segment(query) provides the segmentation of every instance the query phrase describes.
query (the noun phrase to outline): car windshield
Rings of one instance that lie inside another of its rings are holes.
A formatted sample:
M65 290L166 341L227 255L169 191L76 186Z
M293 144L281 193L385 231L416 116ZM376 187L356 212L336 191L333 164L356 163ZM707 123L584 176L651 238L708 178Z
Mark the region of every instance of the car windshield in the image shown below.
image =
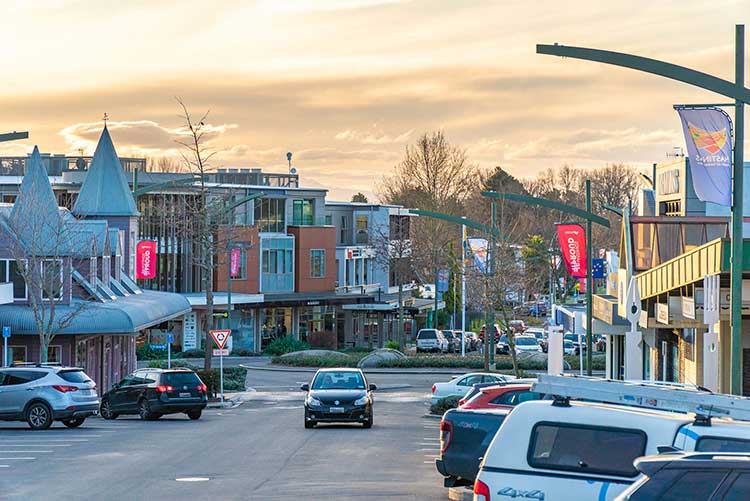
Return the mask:
M520 338L516 338L516 343L517 345L528 346L537 344L535 339L534 338L526 337L518 337Z
M317 374L313 383L312 389L317 390L350 389L365 389L364 381L360 372L350 371L325 371Z

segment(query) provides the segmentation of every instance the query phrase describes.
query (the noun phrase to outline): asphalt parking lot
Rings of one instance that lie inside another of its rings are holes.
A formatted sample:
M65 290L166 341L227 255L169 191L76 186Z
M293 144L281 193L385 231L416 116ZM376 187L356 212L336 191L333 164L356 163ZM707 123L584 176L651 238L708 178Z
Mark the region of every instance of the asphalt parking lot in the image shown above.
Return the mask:
M31 500L56 498L69 500L198 499L380 499L437 500L448 498L433 464L439 448L439 421L422 417L427 410L429 387L434 376L372 376L369 381L385 386L402 386L396 389L376 392L375 426L367 431L356 425L329 425L310 430L303 429L302 401L297 382L309 380L309 374L250 371L248 379L257 395L235 409L208 409L199 421L191 421L183 415L166 416L157 421L145 422L135 417L121 417L113 422L91 417L80 429L68 429L57 422L50 430L33 432L23 423L0 423L0 499Z

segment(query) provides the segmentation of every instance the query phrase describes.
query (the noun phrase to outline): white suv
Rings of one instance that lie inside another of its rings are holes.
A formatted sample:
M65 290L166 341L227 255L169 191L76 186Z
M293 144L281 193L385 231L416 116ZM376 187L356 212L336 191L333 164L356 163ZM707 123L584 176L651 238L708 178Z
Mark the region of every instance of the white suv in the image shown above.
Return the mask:
M80 368L45 365L23 365L0 369L0 420L11 421L26 421L32 429L45 429L50 427L54 421L62 421L65 426L72 428L80 426L86 418L98 413L99 401L94 381Z
M448 341L442 333L442 332L436 329L421 329L418 333L416 339L416 352L447 352L449 347Z

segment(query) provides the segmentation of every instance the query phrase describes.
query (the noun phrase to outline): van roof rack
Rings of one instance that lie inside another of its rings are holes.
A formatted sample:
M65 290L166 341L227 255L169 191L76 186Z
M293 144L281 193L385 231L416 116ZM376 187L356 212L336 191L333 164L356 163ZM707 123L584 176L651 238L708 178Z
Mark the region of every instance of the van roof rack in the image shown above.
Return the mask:
M45 363L33 362L13 362L11 366L14 367L60 367L63 365L58 362L49 362Z
M750 422L750 398L723 394L717 394L699 387L680 385L671 385L661 382L655 383L636 381L625 381L579 376L562 376L539 374L537 383L532 386L533 391L553 396L562 399L575 399L684 413L696 413L696 424L710 425L710 417L725 417Z

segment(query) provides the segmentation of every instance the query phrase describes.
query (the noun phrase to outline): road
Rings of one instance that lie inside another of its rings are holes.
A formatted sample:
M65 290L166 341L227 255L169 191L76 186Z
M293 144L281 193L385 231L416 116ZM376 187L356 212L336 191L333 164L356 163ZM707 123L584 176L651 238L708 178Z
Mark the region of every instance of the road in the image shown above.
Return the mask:
M0 499L18 500L57 499L75 500L206 499L310 500L345 499L443 500L448 498L433 462L438 449L438 421L424 418L432 377L425 375L373 375L369 381L386 387L411 386L376 392L375 426L367 431L358 426L321 426L312 430L304 430L299 382L308 380L311 374L249 371L248 384L256 391L246 403L234 409L208 409L200 421L190 421L183 415L166 416L155 422L144 422L135 417L121 417L114 422L92 417L80 429L68 429L57 423L48 431L32 432L22 423L0 423Z

